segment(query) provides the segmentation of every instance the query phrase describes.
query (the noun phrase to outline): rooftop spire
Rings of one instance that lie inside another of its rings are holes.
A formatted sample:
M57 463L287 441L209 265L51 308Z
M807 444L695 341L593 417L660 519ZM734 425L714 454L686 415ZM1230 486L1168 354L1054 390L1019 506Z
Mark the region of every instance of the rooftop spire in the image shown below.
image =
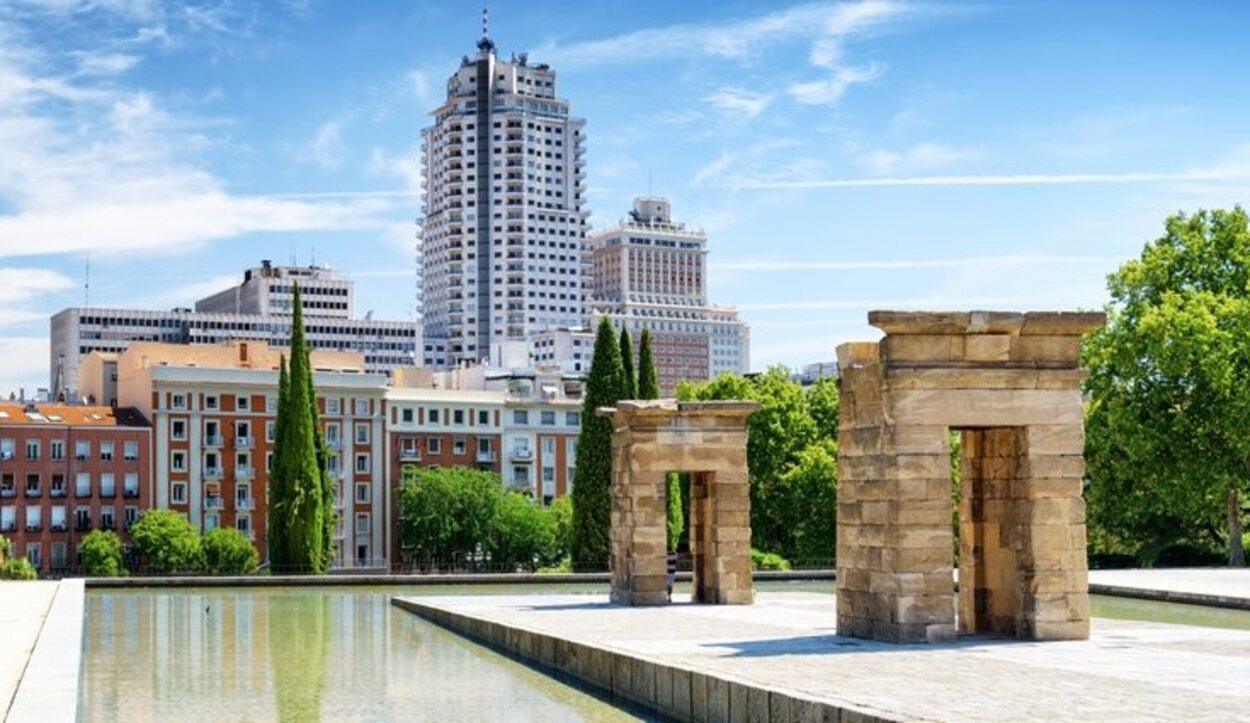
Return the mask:
M489 27L488 8L484 5L482 11L482 35L477 45L478 49L484 52L493 51L495 46L489 35Z

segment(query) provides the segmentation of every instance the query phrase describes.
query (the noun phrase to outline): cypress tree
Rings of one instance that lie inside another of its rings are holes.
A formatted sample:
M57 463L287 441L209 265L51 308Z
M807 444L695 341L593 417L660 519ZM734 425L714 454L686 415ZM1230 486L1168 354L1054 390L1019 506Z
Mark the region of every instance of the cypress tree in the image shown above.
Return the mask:
M337 516L334 501L335 481L329 470L329 451L320 420L320 415L315 394L310 395L312 423L315 437L315 453L319 472L322 503L322 548L321 555L324 567L328 568L334 560L334 529Z
M638 399L658 399L660 395L660 389L651 344L650 330L644 328L641 336L639 354L638 377Z
M285 405L279 411L282 436L275 444L275 469L270 478L277 480L271 493L273 528L279 530L279 546L271 552L271 559L278 570L320 573L325 571L325 535L324 480L318 457L314 416L311 409L315 402L309 353L303 325L301 293L296 283L293 290L293 307L291 356L287 374Z
M283 470L284 451L287 446L285 430L290 415L288 409L288 393L289 383L287 358L281 354L278 383L278 400L273 441L273 451L268 472L267 541L268 557L273 565L285 565L286 554L286 524L288 520L287 499L289 495L285 484L287 477Z
M622 328L619 341L620 350L623 368L623 379L625 387L624 399L638 399L638 385L635 372L631 340L627 329Z
M667 474L667 488L666 492L667 504L666 526L668 549L673 552L677 550L684 527L684 518L682 502L682 494L681 475L675 471Z
M595 415L596 408L614 406L624 395L624 373L621 354L610 322L604 316L598 327L591 366L587 382L582 415L582 426L578 442L572 497L573 508L572 558L574 570L599 570L605 567L609 557L610 495L612 466L611 455L612 421Z

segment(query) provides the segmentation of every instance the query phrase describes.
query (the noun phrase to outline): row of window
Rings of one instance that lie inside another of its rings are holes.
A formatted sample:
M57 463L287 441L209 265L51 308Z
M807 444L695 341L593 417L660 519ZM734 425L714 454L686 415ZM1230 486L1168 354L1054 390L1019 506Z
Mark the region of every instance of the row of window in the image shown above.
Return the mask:
M89 507L79 506L74 509L74 531L84 532L96 529L97 524ZM37 532L44 529L42 508L36 506L26 507L22 527L27 532ZM55 532L68 531L67 507L62 504L50 508L48 529ZM13 506L1 506L0 511L0 532L17 532L18 521L17 508ZM115 508L111 506L104 506L99 509L98 528L104 530L116 530ZM129 529L137 520L139 515L139 506L125 506L124 511L125 529Z
M98 477L98 486L94 483L97 478L89 472L78 472L74 478L74 497L89 497L95 494L105 498L115 497L118 493L117 476L112 473L101 473ZM30 472L25 475L24 496L29 497L42 497L44 488L43 484L45 476L38 472ZM68 492L66 475L61 473L47 474L48 488L48 495L53 498L66 496ZM17 497L17 476L11 472L0 473L0 498ZM122 476L123 484L120 490L125 497L137 497L139 493L139 476L137 472L127 472Z
M344 410L349 410L356 416L368 416L372 414L374 400L359 398L352 398L345 400L338 398L322 398L326 415L337 415L345 413ZM253 411L251 395L230 395L204 394L202 410L207 411L217 411L222 409L223 396L227 400L233 398L235 411ZM170 397L168 408L174 410L190 410L194 396L182 393L172 393ZM277 413L277 395L265 395L265 413Z
M24 442L24 459L28 461L38 461L42 459L43 440L31 439ZM84 461L92 459L93 447L91 440L76 440L74 444L75 460ZM65 440L48 440L48 459L52 461L61 461L65 459ZM101 441L98 445L98 459L102 461L114 461L118 445L112 441ZM16 458L17 443L13 438L0 439L0 460L12 460ZM130 462L137 461L139 452L139 441L124 441L121 446L124 460Z

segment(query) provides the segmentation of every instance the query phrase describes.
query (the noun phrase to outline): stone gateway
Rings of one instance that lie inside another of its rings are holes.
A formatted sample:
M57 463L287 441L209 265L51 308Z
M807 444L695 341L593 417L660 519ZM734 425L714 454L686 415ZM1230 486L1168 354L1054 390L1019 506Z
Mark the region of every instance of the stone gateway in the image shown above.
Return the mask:
M837 627L839 634L893 642L947 641L959 634L993 634L1033 640L1086 639L1089 633L1085 514L1082 490L1084 433L1079 356L1082 335L1106 321L1102 313L1048 312L925 313L878 311L869 313L869 323L886 333L880 342L842 344L837 350L841 376L837 526ZM956 606L953 578L955 548L951 445L952 432L962 441L961 487L958 492L960 597Z

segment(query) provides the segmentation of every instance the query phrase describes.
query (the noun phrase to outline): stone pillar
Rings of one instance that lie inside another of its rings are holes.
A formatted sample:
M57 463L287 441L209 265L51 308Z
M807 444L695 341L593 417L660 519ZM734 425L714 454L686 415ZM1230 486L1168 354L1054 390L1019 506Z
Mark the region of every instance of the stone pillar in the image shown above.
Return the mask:
M666 479L668 472L687 472L692 474L690 538L695 565L695 601L716 604L750 604L753 600L750 554L750 514L746 452L747 436L745 420L759 405L753 402L678 403L671 399L647 402L625 401L614 408L597 410L614 421L610 558L613 602L628 605L666 605Z

